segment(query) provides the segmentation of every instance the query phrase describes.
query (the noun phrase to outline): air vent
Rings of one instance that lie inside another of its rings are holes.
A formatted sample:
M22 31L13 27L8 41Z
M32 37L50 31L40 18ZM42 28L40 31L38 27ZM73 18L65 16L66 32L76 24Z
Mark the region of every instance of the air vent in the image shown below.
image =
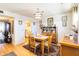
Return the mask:
M0 12L0 13L4 13L1 9Z

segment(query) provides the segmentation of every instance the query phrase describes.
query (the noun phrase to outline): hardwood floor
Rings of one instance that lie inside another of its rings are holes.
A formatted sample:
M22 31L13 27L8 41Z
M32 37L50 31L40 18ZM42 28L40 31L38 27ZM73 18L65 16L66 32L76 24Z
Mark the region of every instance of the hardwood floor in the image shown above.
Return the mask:
M11 52L13 52L18 56L35 56L35 54L24 48L23 45L28 44L26 43L26 42L19 45L15 46L11 44L4 44L4 48L2 49L0 49L0 56L7 54Z

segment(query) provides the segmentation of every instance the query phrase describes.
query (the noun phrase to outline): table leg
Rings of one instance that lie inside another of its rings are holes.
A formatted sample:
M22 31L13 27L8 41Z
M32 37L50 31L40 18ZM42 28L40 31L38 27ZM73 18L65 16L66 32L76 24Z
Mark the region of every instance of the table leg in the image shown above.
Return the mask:
M42 55L44 55L44 41L42 41L41 44Z

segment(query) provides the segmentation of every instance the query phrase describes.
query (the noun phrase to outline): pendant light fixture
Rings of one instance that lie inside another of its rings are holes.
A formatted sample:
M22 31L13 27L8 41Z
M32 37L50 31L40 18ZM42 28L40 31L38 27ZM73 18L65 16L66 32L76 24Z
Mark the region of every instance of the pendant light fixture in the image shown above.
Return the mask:
M37 10L35 14L34 15L35 20L42 20L43 12L45 11L40 11L40 9L38 7Z

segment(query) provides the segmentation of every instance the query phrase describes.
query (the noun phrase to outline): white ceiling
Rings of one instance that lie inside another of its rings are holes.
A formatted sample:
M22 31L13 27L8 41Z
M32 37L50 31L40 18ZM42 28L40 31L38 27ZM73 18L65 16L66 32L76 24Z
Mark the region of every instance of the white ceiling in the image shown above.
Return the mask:
M0 9L2 9L13 12L20 14L24 16L28 16L33 17L33 15L36 11L37 7L38 8L42 11L44 11L44 14L51 15L57 14L63 12L61 13L69 11L71 8L72 4L70 3L64 3L66 4L60 3L0 3Z

